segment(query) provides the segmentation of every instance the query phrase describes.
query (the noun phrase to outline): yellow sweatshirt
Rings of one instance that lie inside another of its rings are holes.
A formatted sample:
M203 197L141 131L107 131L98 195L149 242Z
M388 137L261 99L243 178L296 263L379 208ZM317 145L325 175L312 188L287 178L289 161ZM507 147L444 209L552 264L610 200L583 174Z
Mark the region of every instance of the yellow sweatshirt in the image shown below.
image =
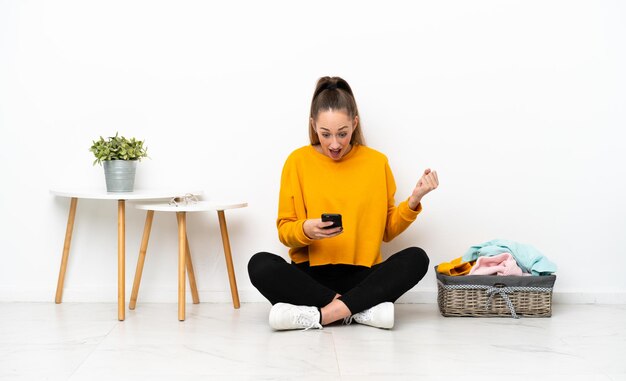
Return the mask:
M366 146L356 145L341 160L336 161L317 151L314 147L309 145L296 150L289 156L284 166L282 174L277 223L280 241L290 248L289 253L292 260L297 263L309 261L311 266L329 264L350 264L370 267L382 261L380 249L382 241L388 242L402 232L414 221L421 210L421 203L415 212L408 207L408 199L402 202L396 208L394 198L396 187L386 156ZM321 240L311 240L304 234L303 225L306 219L319 219L322 213L338 213L342 215L343 233L335 237Z

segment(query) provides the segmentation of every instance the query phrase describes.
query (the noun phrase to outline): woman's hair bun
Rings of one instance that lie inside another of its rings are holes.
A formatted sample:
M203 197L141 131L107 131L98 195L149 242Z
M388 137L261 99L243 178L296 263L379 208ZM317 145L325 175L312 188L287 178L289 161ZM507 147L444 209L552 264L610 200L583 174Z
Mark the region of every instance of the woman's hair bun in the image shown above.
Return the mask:
M349 95L353 96L351 88L347 82L343 78L339 77L331 77L327 76L325 77L321 77L318 81L314 95L314 98L318 96L322 92L326 90L333 90L340 89L346 91Z

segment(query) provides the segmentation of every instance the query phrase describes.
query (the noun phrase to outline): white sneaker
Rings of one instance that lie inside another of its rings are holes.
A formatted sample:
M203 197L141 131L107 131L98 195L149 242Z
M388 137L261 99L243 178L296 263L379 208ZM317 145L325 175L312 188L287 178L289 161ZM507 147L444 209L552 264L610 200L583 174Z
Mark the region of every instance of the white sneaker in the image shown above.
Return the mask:
M322 325L320 323L320 313L316 307L304 306L300 306L284 303L277 303L271 307L269 318L269 325L276 330L281 330L302 329L307 330L313 328L322 329Z
M390 329L394 327L394 304L391 302L384 302L351 316L351 317L344 319L344 324L351 324L353 320L358 323L379 328Z

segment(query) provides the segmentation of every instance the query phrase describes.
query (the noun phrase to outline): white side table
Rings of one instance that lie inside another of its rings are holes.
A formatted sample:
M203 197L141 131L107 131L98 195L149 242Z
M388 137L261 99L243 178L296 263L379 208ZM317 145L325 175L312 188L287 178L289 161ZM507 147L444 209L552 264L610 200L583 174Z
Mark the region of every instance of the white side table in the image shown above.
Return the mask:
M50 190L51 194L61 197L66 197L70 198L70 207L64 243L62 258L57 287L55 301L58 304L62 302L62 296L65 276L69 254L73 228L78 199L118 200L118 319L122 322L125 318L125 204L126 200L161 200L183 195L187 193L191 193L195 195L201 195L202 191L184 192L169 190L137 190L133 192L107 192L102 189L82 189L75 188L71 189L54 189Z
M185 320L185 269L189 273L192 296L195 305L199 302L187 237L186 226L186 212L198 212L217 211L221 234L234 308L238 309L240 305L228 233L224 211L230 209L242 208L247 206L247 202L236 202L228 203L200 201L186 205L170 205L166 203L141 203L134 206L139 209L147 210L145 227L141 245L129 308L135 309L145 259L154 211L176 213L178 224L179 259L178 264L178 319L181 321Z

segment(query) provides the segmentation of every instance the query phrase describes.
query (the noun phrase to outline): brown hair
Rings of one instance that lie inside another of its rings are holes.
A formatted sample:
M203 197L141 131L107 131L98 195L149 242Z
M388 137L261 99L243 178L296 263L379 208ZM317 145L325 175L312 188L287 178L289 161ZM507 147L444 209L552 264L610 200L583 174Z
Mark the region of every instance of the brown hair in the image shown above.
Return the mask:
M314 145L320 144L318 136L314 129L313 122L322 111L333 110L345 110L349 117L353 119L359 115L355 99L352 91L348 83L343 79L339 77L330 77L326 76L319 79L316 86L312 100L311 105L309 124L309 135L311 144ZM360 117L352 135L350 143L353 144L365 145L365 141L361 129Z

